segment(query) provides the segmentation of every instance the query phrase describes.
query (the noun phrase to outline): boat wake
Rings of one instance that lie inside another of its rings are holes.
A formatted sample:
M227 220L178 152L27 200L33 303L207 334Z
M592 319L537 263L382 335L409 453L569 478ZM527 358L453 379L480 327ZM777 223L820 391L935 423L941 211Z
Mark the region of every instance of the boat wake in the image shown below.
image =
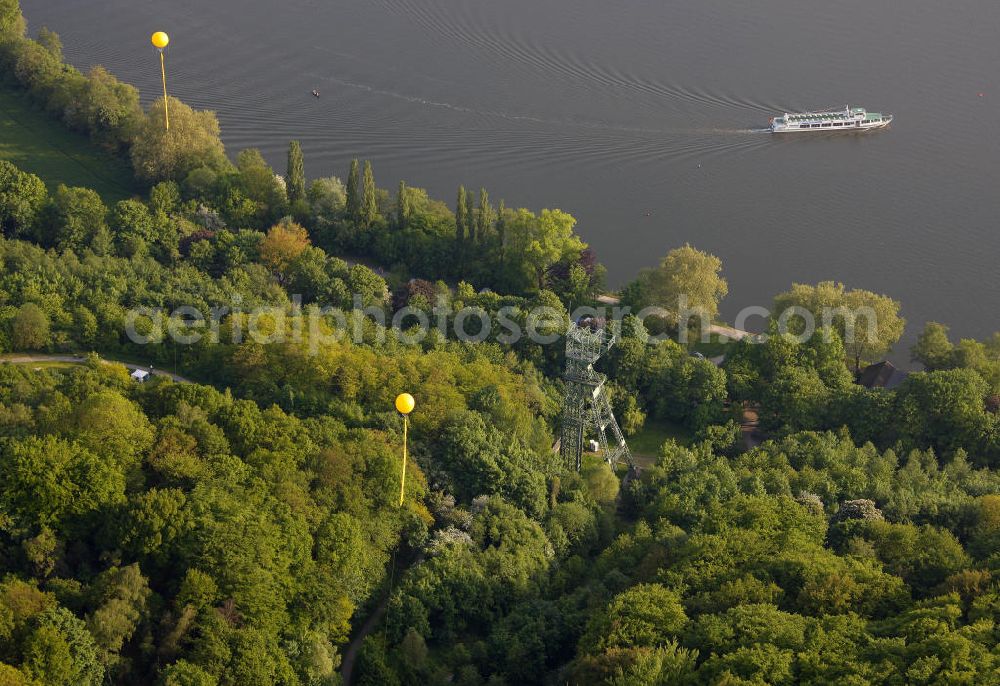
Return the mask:
M548 126L569 127L583 130L602 131L643 135L676 136L743 135L770 131L769 129L743 128L697 127L659 128L621 125L603 122L574 119L561 119L493 110L480 109L450 102L422 97L385 89L329 75L314 74L314 76L336 85L361 91L373 95L391 98L426 107L444 109L461 114Z
M690 133L708 135L744 135L764 133L770 133L770 128L693 128L686 130Z

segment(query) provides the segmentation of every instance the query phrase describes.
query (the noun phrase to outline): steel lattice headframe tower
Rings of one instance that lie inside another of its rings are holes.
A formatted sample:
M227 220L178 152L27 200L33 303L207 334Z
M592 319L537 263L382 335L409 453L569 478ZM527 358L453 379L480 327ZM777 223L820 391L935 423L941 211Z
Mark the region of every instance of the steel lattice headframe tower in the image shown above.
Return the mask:
M624 458L629 466L633 466L632 456L612 411L605 384L606 377L594 370L593 364L615 344L616 336L606 329L602 321L591 319L571 324L567 334L565 383L560 446L560 454L565 464L579 470L582 464L583 445L584 435L588 428L595 428L605 460L614 468L619 460ZM611 434L610 443L608 436L609 429Z

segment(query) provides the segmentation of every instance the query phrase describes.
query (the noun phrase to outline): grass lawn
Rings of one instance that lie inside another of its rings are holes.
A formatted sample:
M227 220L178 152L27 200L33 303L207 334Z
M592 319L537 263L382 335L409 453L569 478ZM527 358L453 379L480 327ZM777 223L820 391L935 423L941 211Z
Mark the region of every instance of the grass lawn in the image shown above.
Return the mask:
M177 359L178 365L158 363L149 357L134 356L117 353L109 353L99 352L100 358L106 362L112 362L143 367L149 367L152 362L156 370L182 375L185 371L183 367L183 358Z
M691 350L698 352L708 358L713 358L727 354L729 350L736 342L729 339L726 343L721 342L718 334L710 334L710 341L704 342L699 341L692 346Z
M33 105L26 95L0 84L0 160L10 161L23 170L39 176L52 191L60 182L70 186L88 187L97 191L108 205L139 192L130 168L126 162L103 151L93 144L87 136L70 131Z
M33 369L69 369L78 366L79 363L51 361L21 362L12 363L7 360L0 359L0 364L15 364L22 366L29 367Z
M660 447L669 439L673 439L683 445L691 444L692 438L690 433L682 427L672 423L648 418L643 429L634 436L626 437L627 442L632 453L637 457L655 458L659 456Z
M40 362L28 363L23 363L27 366L37 369L55 369L72 368L79 365L77 364L79 363L51 361L38 361Z

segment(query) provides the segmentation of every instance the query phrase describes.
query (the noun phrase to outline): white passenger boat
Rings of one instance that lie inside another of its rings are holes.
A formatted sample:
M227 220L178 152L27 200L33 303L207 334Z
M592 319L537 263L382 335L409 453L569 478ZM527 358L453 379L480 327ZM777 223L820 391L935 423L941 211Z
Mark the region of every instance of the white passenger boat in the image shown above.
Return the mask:
M868 112L863 108L852 108L846 105L843 110L835 111L788 113L770 119L770 130L774 133L799 133L825 131L855 131L881 128L889 125L893 118L890 114Z

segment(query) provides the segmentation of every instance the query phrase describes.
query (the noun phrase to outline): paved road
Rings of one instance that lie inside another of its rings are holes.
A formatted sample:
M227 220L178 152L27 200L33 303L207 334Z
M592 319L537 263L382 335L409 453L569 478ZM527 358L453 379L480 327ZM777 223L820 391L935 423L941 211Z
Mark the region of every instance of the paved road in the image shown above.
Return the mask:
M54 362L78 364L83 364L86 360L83 356L77 355L16 354L0 357L0 363L26 364L48 362ZM178 383L194 383L189 379L167 371L129 363L110 360L101 359L102 364L120 364L126 367L130 372L138 369L149 372L153 375L167 377Z

